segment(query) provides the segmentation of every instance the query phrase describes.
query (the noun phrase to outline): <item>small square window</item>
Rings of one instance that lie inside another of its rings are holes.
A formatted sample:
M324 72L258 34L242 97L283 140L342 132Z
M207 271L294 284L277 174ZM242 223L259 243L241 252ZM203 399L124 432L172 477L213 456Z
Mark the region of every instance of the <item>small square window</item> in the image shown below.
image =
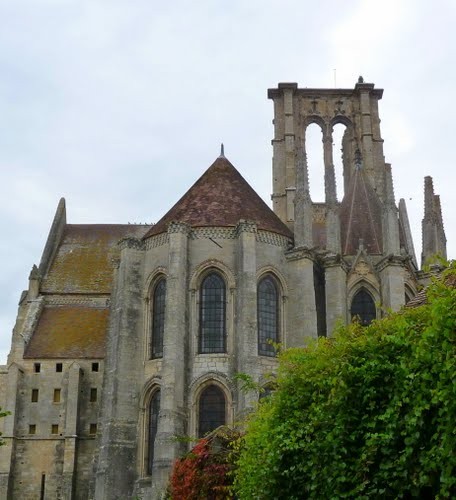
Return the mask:
M93 362L92 365L92 372L98 372L99 370L99 363L97 362Z
M39 396L39 390L37 389L32 389L31 400L31 402L38 402Z
M62 372L63 370L63 364L61 363L56 363L56 372Z
M41 363L34 363L34 372L36 373L40 373L41 371Z
M97 425L96 423L92 423L91 425L90 423L89 434L91 435L95 435L97 432Z
M91 388L90 391L90 402L96 402L97 400L97 388Z
M54 392L53 401L55 403L59 403L61 398L61 390L60 388L56 388L55 390L54 388Z
M51 430L51 434L53 434L54 435L59 433L59 428L58 424L52 424Z
M29 434L33 435L36 434L36 425L34 424L30 424L29 427Z

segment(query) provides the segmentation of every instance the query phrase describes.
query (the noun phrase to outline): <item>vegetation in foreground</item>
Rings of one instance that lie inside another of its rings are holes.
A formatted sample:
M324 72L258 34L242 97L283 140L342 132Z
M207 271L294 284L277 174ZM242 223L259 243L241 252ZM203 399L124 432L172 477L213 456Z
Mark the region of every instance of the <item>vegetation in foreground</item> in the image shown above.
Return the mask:
M415 309L406 309L364 328L356 324L340 329L335 339L321 339L305 349L290 349L281 355L277 391L261 405L248 423L235 478L235 492L240 499L274 499L379 498L456 498L456 271L453 265L442 281L435 282L427 291L428 303Z
M176 462L170 481L171 498L224 500L228 498L255 499L398 498L456 498L456 268L454 264L441 281L435 282L427 291L428 303L415 309L406 309L364 328L356 324L341 328L334 339L320 339L307 347L285 351L281 354L276 393L263 399L247 423L245 436L240 437L225 427L200 440L189 454Z

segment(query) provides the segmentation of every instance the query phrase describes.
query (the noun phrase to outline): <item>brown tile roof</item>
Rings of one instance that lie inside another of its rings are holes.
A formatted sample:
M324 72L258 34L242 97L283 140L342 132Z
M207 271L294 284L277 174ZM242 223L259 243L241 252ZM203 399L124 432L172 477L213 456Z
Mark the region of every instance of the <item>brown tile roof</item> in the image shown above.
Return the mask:
M105 354L105 341L107 332L109 313L109 308L91 308L79 306L46 306L43 310L34 332L25 350L24 358L104 358Z
M347 192L341 203L340 210L342 253L345 255L355 255L359 247L359 240L362 239L364 247L369 254L382 254L382 212L381 203L377 194L366 179L362 168L354 170Z
M270 231L292 238L292 233L259 196L229 161L221 155L172 208L153 226L145 236L146 238L166 231L168 224L172 221L184 222L193 227L212 226L236 226L240 219L246 219L255 221L259 229Z
M422 306L421 305L427 304L427 287L425 287L412 298L405 306L411 308ZM456 274L450 274L444 277L444 281L445 285L452 288L456 288Z
M48 273L44 278L41 287L42 293L102 293L107 294L111 292L113 273L113 260L119 256L119 249L117 244L120 239L129 236L141 238L151 226L137 225L77 225L68 224L65 228L63 237Z

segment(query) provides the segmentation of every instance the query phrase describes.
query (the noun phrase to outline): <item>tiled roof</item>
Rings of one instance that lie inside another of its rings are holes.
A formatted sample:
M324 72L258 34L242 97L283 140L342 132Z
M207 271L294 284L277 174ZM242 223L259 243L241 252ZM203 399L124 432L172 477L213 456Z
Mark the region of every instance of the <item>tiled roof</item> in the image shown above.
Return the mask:
M169 223L173 221L177 221L186 223L193 227L214 226L236 226L240 219L245 219L255 221L259 229L270 231L292 238L292 233L288 228L266 204L229 161L221 155L172 208L150 229L145 238L165 232Z
M427 287L418 292L406 305L406 307L412 308L427 304ZM456 288L456 275L450 274L444 278L445 285L449 287Z
M362 168L354 170L348 189L340 206L341 233L342 251L343 255L355 255L358 250L360 241L362 238L364 247L369 254L382 254L382 212L381 203L377 194L370 184L366 179Z
M100 293L109 294L111 291L113 275L113 260L119 256L119 249L117 244L120 239L129 236L141 238L151 226L137 225L77 225L67 224L62 239L49 271L43 280L41 287L42 293Z
M95 308L71 306L46 306L43 310L34 332L25 350L24 358L72 358L76 359L87 358L105 358L105 341L107 332L109 313L109 308Z

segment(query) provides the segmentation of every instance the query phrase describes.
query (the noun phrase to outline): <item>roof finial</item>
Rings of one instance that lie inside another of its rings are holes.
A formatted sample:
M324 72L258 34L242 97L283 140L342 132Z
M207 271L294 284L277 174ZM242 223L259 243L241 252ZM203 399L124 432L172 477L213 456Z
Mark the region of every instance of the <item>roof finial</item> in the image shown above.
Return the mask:
M220 157L224 157L223 158L225 157L224 152L224 145L222 142L221 145Z

